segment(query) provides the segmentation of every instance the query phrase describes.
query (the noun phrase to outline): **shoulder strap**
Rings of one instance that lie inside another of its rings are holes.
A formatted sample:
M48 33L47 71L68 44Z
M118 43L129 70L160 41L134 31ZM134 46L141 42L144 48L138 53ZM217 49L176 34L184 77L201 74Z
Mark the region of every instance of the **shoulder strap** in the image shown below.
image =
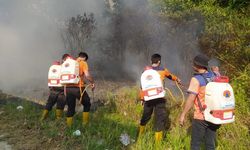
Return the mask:
M196 98L197 96L197 100L200 111L203 113L203 112L205 109L202 105L200 100L197 94ZM207 85L209 82L205 76L203 75L205 74L200 74L204 79Z
M212 72L215 77L217 76L217 75L213 70Z
M204 79L207 85L209 82L205 76L203 75L205 74L201 74L201 75Z
M197 94L196 98L197 96L197 100L200 111L203 113L203 112L205 109L202 105L200 100Z

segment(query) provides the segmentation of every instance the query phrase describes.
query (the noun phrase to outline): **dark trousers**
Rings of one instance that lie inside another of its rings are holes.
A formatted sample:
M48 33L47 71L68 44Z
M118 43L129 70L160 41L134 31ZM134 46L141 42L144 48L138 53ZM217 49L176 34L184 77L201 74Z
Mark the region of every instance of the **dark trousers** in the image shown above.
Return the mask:
M149 100L151 101L146 101L144 104L143 114L140 123L140 125L144 126L145 125L146 125L151 118L153 111L155 115L154 129L156 132L164 130L165 128L167 118L166 105L166 100L162 98L158 98L160 99Z
M220 126L221 125L216 125L208 122L204 120L201 120L193 119L192 123L192 127L191 144L191 150L200 150L201 146L201 145L204 139L206 150L215 150L216 131Z
M77 99L81 100L80 99L81 96L80 89L79 87L67 87L66 92L66 101L68 106L67 117L71 117L75 114L76 100ZM85 91L82 96L82 100L81 103L83 106L83 112L89 112L90 110L91 103L90 102L90 98L86 91ZM84 90L84 88L81 89Z
M59 109L63 110L65 106L66 102L66 97L65 99L64 93L62 88L51 88L50 90L49 97L45 106L45 110L46 109L49 111L51 111L53 107L55 104L56 103L57 103L56 108Z

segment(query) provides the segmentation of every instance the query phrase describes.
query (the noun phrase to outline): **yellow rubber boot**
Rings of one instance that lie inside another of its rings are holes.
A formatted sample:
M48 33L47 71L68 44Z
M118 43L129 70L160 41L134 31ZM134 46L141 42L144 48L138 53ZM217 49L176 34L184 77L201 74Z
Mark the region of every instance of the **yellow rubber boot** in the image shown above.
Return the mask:
M160 142L162 140L163 132L164 131L158 131L160 132L155 132L155 140L156 142Z
M144 133L145 129L145 124L144 126L140 125L139 128L139 132L138 136L140 136Z
M42 113L42 115L40 119L40 121L42 121L46 118L47 118L49 111L46 109L44 109Z
M82 124L84 125L88 124L89 120L89 112L83 112L82 115Z
M62 116L63 110L59 109L56 109L56 119L58 119L62 118Z
M68 127L71 127L73 123L73 117L67 117L66 119L66 123Z

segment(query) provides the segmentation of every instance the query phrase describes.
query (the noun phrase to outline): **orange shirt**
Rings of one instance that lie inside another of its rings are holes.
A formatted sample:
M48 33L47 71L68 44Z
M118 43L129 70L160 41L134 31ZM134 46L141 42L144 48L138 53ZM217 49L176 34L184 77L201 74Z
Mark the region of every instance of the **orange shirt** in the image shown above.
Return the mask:
M205 72L207 73L199 74L196 75L191 79L189 89L188 87L188 92L189 94L193 94L197 95L197 96L194 101L194 109L195 107L194 115L194 119L204 120L204 117L203 112L199 109L202 109L199 107L198 98L199 98L201 105L201 107L204 107L205 105L205 96L206 84L210 81L215 77L213 72Z
M188 90L189 93L194 94L198 96L202 106L206 105L205 104L205 100L204 102L205 96L205 86L200 86L200 84L198 80L194 77L193 77L190 82L190 84ZM197 96L194 101L194 110L195 108L194 115L194 119L204 120L204 118L203 111L202 113L198 104L198 101Z
M162 81L164 81L165 78L168 78L174 81L178 80L177 79L177 77L169 72L168 69L165 68L161 70L156 70L160 75Z
M84 87L84 78L85 74L88 70L88 66L87 62L79 59L77 59L77 61L79 64L79 70L80 82L77 84L71 84L68 86L80 87Z
M85 86L84 85L84 77L86 73L88 70L88 65L86 61L79 61L79 71L80 79L81 79L78 86L81 87Z

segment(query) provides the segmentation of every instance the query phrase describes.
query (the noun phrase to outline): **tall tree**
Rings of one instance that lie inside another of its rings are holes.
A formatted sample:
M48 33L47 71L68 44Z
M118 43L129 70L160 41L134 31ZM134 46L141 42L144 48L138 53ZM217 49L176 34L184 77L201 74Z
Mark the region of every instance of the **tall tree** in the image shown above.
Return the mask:
M84 51L86 43L90 40L93 32L96 28L96 22L94 16L94 14L92 13L88 15L85 12L84 15L77 15L76 17L72 17L66 21L66 25L64 29L61 34L64 45L65 48L70 51L71 54L74 55L79 52L82 51Z

